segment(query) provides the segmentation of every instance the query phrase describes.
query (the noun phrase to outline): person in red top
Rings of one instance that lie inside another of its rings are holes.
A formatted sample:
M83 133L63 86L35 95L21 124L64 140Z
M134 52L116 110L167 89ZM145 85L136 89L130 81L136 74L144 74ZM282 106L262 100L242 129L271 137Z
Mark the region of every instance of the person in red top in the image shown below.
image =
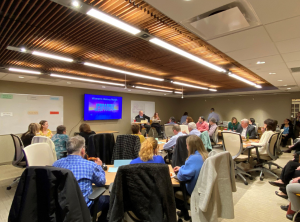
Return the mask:
M205 120L204 116L200 116L198 121L196 125L198 130L201 132L208 131L209 129L209 125Z

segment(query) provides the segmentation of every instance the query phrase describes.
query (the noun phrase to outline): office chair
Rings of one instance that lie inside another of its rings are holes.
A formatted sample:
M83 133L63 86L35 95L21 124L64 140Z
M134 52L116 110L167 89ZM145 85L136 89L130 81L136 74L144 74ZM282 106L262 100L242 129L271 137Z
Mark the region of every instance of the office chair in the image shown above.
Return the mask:
M20 168L25 168L26 166L26 160L24 159L24 155L23 150L24 146L21 140L17 135L11 134L10 134L13 140L15 151L14 157L12 163L13 166ZM13 182L7 188L7 190L10 190L14 184L19 182L20 178L21 177L18 177L13 180Z
M102 162L106 164L106 165L111 163L112 156L115 143L114 134L112 133L103 133L99 134L96 134L92 136L95 149L95 156L89 156L92 157L99 157L102 161ZM90 142L89 145L90 147Z
M51 149L48 143L35 143L37 144L32 144L24 148L23 151L24 151L27 163L27 166L52 166L55 161L53 157L53 154Z
M233 132L222 132L223 145L223 149L224 151L228 151L232 157L235 163L235 175L240 177L244 182L245 185L248 185L248 183L246 179L243 175L244 175L248 176L251 181L253 179L251 175L247 173L239 167L238 168L237 163L244 162L246 162L248 160L248 156L247 155L243 155L241 154L243 150L243 144L242 139L240 134Z
M180 166L184 165L186 160L188 156L188 152L187 148L186 141L189 136L190 135L185 135L187 136L181 136L177 138L176 144L173 152L172 159L172 167L179 166Z
M172 137L174 134L172 127L173 129L173 125L164 125L164 132L165 138Z
M47 143L50 147L51 148L54 160L55 162L57 159L57 154L56 156L55 146L52 140L47 137L41 136L34 136L32 140L31 144L40 143Z
M8 221L69 221L96 222L97 218L97 213L98 201L100 197L106 190L104 187L100 187L94 190L92 194L87 198L94 202L91 211L93 214L91 215L75 177L71 171L67 169L51 167L33 166L35 167L28 167L23 173L12 203L8 219Z
M212 136L212 140L211 138L213 145L213 147L217 147L220 145L217 145L218 141L218 127L217 127L214 132Z
M188 125L180 125L181 131L185 131L188 135L189 134Z
M279 179L278 175L271 171L271 165L275 165L277 168L281 168L282 170L282 167L277 164L272 161L274 161L278 159L278 156L276 152L276 143L278 138L278 134L280 133L274 133L270 138L267 145L266 150L267 150L267 154L259 154L258 149L259 146L250 146L246 148L251 149L256 148L256 155L253 154L251 155L252 157L257 159L258 161L257 168L251 169L247 172L260 171L260 180L263 181L264 177L264 173L268 173L276 177L277 181ZM269 169L265 168L264 165L267 164L269 165Z

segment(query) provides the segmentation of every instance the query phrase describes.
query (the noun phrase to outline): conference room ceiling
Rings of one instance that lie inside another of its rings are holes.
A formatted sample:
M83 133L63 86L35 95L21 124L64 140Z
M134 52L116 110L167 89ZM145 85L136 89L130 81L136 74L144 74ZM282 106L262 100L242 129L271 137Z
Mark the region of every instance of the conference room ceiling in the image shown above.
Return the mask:
M160 78L169 79L200 86L217 89L219 91L208 93L251 91L276 89L266 80L216 48L207 43L199 37L192 33L145 2L140 0L133 1L125 0L100 0L96 1L86 0L85 3L109 14L116 16L123 21L149 33L154 36L180 48L246 79L262 86L261 90L240 81L174 53L98 20L94 18L48 0L41 1L37 0L3 0L0 4L0 65L4 67L27 68L41 71L45 74L41 77L33 77L32 83L42 83L48 79L51 83L56 82L46 75L50 73L65 74L120 83L124 83L125 75L82 65L80 62L89 62L109 67ZM126 75L126 84L148 87L181 91L182 87L167 81L162 82ZM8 50L6 46L25 47L29 50L34 50L75 59L77 63L71 63L40 57L31 54ZM205 90L183 87L184 94L208 94ZM27 82L31 82L30 78Z

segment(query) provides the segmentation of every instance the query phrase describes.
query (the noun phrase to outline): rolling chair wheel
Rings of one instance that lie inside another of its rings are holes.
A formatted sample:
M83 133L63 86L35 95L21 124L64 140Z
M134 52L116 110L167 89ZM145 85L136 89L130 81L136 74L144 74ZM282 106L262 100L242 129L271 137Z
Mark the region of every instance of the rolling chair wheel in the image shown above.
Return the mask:
M264 178L262 177L261 176L260 181L263 181Z
M6 188L8 189L6 190L11 190L11 186L10 186Z
M248 182L246 181L243 183L246 185L248 185Z

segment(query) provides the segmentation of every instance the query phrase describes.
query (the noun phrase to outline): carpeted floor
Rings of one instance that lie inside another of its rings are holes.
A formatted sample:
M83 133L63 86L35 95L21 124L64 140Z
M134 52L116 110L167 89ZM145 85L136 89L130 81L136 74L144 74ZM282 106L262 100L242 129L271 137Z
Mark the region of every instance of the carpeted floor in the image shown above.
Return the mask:
M237 178L237 192L233 193L235 208L235 219L231 220L227 219L219 219L220 222L266 222L268 221L277 222L290 221L285 216L285 212L280 209L280 205L287 205L288 201L277 196L273 193L278 189L268 183L269 180L273 181L275 178L269 175L265 175L264 181L260 181L259 178L258 173L253 173L254 180L249 180L248 178L249 185L244 185L241 179ZM11 183L13 179L21 174L23 170L14 167L10 165L0 165L0 222L6 222L16 187L15 185L9 192L5 188ZM279 165L283 166L292 158L292 154L284 154L276 161ZM273 167L274 171L280 175L281 170L278 170Z

